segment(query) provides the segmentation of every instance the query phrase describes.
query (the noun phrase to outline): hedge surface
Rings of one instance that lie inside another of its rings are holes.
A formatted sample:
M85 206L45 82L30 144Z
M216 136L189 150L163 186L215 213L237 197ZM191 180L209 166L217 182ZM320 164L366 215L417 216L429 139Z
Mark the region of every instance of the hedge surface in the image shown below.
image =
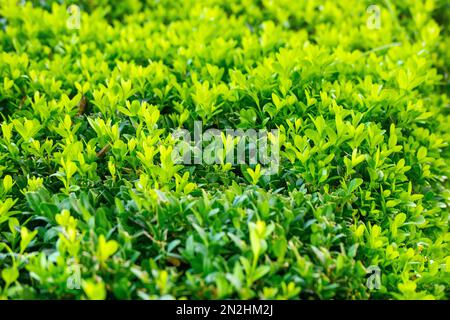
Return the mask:
M11 299L130 299L186 298L199 299L237 298L286 299L448 299L450 295L449 170L450 158L449 68L450 64L448 6L446 0L327 1L266 0L106 1L32 1L0 0L0 298ZM169 156L174 144L170 134L176 128L192 129L195 120L205 128L279 129L281 145L279 171L274 175L258 176L258 167L243 165L176 165ZM70 3L78 3L81 14L80 30L68 28L67 23L76 8L67 9ZM381 284L377 289L366 285L374 268L380 271Z

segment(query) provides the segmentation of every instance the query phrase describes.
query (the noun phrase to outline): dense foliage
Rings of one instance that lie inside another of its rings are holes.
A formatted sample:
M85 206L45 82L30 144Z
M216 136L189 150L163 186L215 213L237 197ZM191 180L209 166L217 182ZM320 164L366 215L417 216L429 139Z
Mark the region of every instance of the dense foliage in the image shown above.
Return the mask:
M448 3L444 0L333 1L261 0L33 1L0 0L0 298L118 299L193 298L361 299L378 298L411 299L446 299L450 297L449 169L450 162L449 65ZM280 167L276 175L258 176L258 167L243 165L176 165L169 155L175 143L170 134L176 127L192 130L194 121L203 121L203 128L279 128L281 144ZM80 29L67 28L69 3L78 3L81 13ZM380 269L381 288L367 287L368 270L375 267ZM380 6L379 26L366 23L374 13L366 8L372 5Z

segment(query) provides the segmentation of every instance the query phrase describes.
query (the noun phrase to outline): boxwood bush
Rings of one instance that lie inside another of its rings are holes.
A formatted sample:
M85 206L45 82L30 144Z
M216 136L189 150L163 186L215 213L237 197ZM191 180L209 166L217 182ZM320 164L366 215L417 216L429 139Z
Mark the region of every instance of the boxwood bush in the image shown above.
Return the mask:
M331 0L217 0L33 1L1 0L0 5L0 297L6 299L146 299L173 298L216 299L449 299L450 237L448 230L450 194L448 178L450 172L449 53L448 1L440 0L335 1ZM280 159L277 174L260 175L260 165L201 164L179 165L170 156L175 143L171 133L178 128L192 130L196 120L206 128L279 129Z

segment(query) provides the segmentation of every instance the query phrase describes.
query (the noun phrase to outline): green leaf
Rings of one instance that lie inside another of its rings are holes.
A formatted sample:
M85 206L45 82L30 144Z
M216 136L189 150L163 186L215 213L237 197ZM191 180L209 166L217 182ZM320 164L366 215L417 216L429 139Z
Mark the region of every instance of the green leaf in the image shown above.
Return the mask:
M17 280L19 276L19 273L16 267L9 267L11 268L6 268L2 270L2 277L6 284L8 286Z
M20 233L21 237L20 248L21 248L20 252L23 253L30 243L33 240L37 233L37 230L30 232L29 231L26 227L22 227Z
M106 297L106 290L105 285L102 281L98 282L96 282L93 280L88 280L84 282L83 282L82 286L85 293L89 300L104 300Z
M111 256L117 251L119 246L117 242L113 240L106 241L105 237L104 235L100 235L98 240L97 251L97 257L101 263L103 263Z

